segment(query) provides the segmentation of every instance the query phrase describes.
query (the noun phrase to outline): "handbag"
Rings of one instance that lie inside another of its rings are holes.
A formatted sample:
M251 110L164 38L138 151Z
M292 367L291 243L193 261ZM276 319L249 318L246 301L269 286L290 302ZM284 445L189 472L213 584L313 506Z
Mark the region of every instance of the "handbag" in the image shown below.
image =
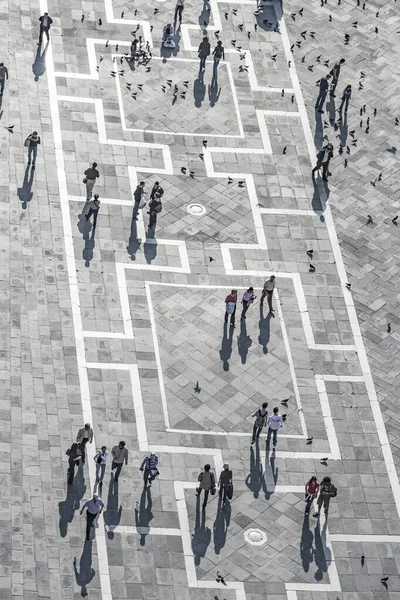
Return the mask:
M87 177L83 178L83 183L86 184L87 182L87 178L85 178Z
M215 495L216 492L216 488L214 487L213 486L210 490L210 492L212 496Z
M233 496L233 484L230 484L228 488L228 492L227 495L229 500L231 500Z
M143 209L146 205L146 200L142 197L139 203L139 209Z
M235 307L235 303L233 302L228 302L227 305L226 312L229 314L233 314Z
M24 142L24 147L29 147L30 145L30 139L28 136Z
M103 460L101 455L100 454L96 461L98 465L102 464L102 460Z

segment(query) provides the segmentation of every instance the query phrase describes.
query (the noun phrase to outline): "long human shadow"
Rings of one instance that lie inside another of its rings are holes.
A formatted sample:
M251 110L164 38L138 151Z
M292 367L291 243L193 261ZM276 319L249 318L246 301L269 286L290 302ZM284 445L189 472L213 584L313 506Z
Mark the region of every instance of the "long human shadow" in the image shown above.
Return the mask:
M107 533L109 538L112 539L114 536L113 530L119 525L121 519L122 509L122 505L119 505L118 482L115 481L114 475L115 474L111 473L107 501L107 507L103 514L104 522L107 526Z
M276 456L274 451L270 452L267 448L266 455L266 459L264 475L265 489L265 496L268 501L275 491L276 486L278 478L279 469L275 466Z
M231 508L229 504L226 504L222 511L221 506L222 500L223 499L219 498L218 505L218 509L215 521L214 522L213 529L214 549L216 554L219 554L222 548L225 546L227 534L230 522L231 514Z
M332 555L330 550L327 546L326 541L327 517L325 520L322 530L321 531L320 525L320 521L317 522L314 532L315 545L314 554L314 558L317 568L317 570L314 576L315 580L320 582L323 578L325 572L326 573L328 569L328 565L332 559Z
M340 138L340 143L342 147L345 147L347 143L348 129L348 127L347 114L343 114L345 115L340 114L340 117L337 122L338 123Z
M136 260L136 253L140 248L141 244L141 240L137 239L137 221L134 216L132 216L131 225L131 229L127 247L127 251L132 261Z
M200 108L205 98L206 91L206 87L204 83L204 71L199 71L198 76L196 80L194 81L193 86L193 90L194 104L196 108Z
M152 261L156 259L157 253L157 242L155 238L155 233L154 228L153 230L149 230L146 236L146 240L143 247L144 254L147 264L151 264Z
M238 344L238 352L241 358L241 363L246 364L248 352L252 344L252 338L247 334L246 321L245 319L240 319L240 333L237 340Z
M207 10L207 6L209 6L209 2L206 0L204 0L203 3L202 11L199 15L198 20L199 26L202 28L206 27L209 25L211 12L210 10Z
M66 499L59 503L59 513L60 517L59 522L59 528L61 537L67 536L68 526L73 520L76 511L78 511L80 507L80 500L84 497L86 490L86 486L84 482L83 465L80 463L75 477L72 484L68 486Z
M85 261L85 266L90 268L90 263L94 256L95 240L95 234L96 228L92 227L90 236L89 233L91 224L88 221L88 233L84 235L85 244L82 252L82 256Z
M333 95L329 95L329 101L327 101L326 105L327 115L331 124L332 124L332 126L336 119L336 112L335 99Z
M3 113L2 106L4 93L4 89L2 94L0 94L0 120L2 117Z
M208 87L208 94L209 102L211 107L214 107L217 102L219 101L222 88L218 86L218 83L217 76L213 76L211 83Z
M221 345L220 354L220 358L223 363L223 371L229 371L229 360L232 354L233 332L234 328L226 323L224 323L223 334ZM228 327L229 329L229 337L228 334Z
M174 36L175 48L166 48L161 42L160 51L160 55L163 59L163 63L167 62L167 59L178 55L180 48L181 32L180 27L174 29Z
M322 148L324 139L323 121L322 118L321 114L317 111L315 111L315 126L314 141L314 145L318 152L321 148Z
M308 572L311 564L313 560L313 543L314 537L313 533L310 529L309 522L309 514L305 514L304 517L302 529L302 533L300 543L300 556L304 572Z
M273 313L268 312L267 316L264 318L264 304L260 303L260 311L259 330L259 334L258 341L260 345L263 349L263 353L266 354L268 353L268 344L270 340L270 322L273 317Z
M82 553L79 564L79 571L77 568L77 562L76 557L74 557L73 564L75 576L77 584L81 587L81 596L85 598L88 594L87 590L87 586L94 577L96 573L92 566L92 541L85 541Z
M201 518L200 515L200 496L197 496L196 504L196 508L195 529L192 535L192 549L194 556L194 561L197 566L200 565L201 559L205 556L208 547L211 541L211 530L206 525L206 515L205 510L201 510Z
M135 524L138 532L141 536L140 539L140 543L143 547L145 545L146 537L149 533L150 523L154 516L152 512L152 504L151 489L148 485L148 487L144 488L141 495L140 503L137 503L135 510ZM146 499L147 501L147 507L146 504Z
M32 166L28 164L25 170L24 179L21 187L18 188L17 192L18 196L22 203L22 208L25 209L27 208L27 204L31 201L33 196L32 188L34 177L35 169L30 167Z
M41 53L42 46L38 45L34 63L32 65L32 69L34 76L34 81L39 81L39 78L45 73L46 69L46 64L45 62L46 58L46 54L49 46L49 42L48 40L44 48L43 53Z
M253 493L254 498L258 498L260 493L261 488L266 493L266 487L263 470L263 467L260 456L259 442L256 441L255 452L253 444L250 449L250 471L245 481L246 485Z

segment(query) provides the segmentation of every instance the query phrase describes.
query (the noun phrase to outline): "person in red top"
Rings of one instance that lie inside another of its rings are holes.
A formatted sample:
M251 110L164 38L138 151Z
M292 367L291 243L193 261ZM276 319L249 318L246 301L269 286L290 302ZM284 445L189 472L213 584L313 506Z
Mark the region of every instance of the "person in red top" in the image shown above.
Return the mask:
M227 324L230 315L230 326L235 328L235 318L237 299L237 289L232 289L230 294L228 294L225 300L226 307L225 318L225 324Z
M316 476L312 476L305 486L305 499L306 503L305 514L308 515L310 511L310 508L313 502L317 495L320 484L318 482Z

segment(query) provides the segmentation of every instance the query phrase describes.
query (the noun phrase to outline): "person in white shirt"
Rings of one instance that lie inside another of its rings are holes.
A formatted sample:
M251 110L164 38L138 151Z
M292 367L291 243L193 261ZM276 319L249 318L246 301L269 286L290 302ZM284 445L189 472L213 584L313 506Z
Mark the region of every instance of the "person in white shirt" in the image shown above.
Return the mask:
M100 451L99 450L94 457L94 460L96 464L96 482L101 483L103 482L108 454L106 446L102 446Z
M269 427L266 441L266 445L268 448L270 444L271 434L273 435L273 447L275 447L277 443L277 437L278 431L283 425L283 421L282 417L279 413L279 407L274 407L273 412L268 419L268 425Z
M262 305L266 295L267 297L268 305L270 313L274 311L272 306L272 302L273 294L275 286L275 276L271 275L269 279L264 284L260 302Z
M93 498L85 502L81 509L80 514L82 514L85 508L87 509L86 514L86 521L87 519L86 528L86 541L90 541L90 530L97 515L101 513L103 509L104 505L103 501L99 498L98 494L93 494Z

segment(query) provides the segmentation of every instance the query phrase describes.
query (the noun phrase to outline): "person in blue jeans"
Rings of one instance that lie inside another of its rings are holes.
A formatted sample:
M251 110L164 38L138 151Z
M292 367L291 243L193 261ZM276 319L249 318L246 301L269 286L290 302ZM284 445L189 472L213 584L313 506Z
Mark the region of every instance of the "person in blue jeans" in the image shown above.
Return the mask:
M41 142L40 138L37 131L34 131L33 133L29 135L26 141L26 145L28 146L28 163L29 165L32 161L32 168L35 168L35 164L37 156L37 147Z
M98 451L94 457L94 460L96 464L96 482L101 483L103 482L108 455L106 446L102 446L100 451Z
M225 61L224 48L221 41L218 41L216 46L213 51L214 60L213 71L213 76L216 77L217 73L217 68L219 63L221 59Z
M277 437L278 431L283 425L283 421L282 417L279 413L279 407L274 407L273 412L268 419L268 425L269 427L266 441L266 445L268 448L270 444L271 434L273 437L273 446L275 447L277 444Z

